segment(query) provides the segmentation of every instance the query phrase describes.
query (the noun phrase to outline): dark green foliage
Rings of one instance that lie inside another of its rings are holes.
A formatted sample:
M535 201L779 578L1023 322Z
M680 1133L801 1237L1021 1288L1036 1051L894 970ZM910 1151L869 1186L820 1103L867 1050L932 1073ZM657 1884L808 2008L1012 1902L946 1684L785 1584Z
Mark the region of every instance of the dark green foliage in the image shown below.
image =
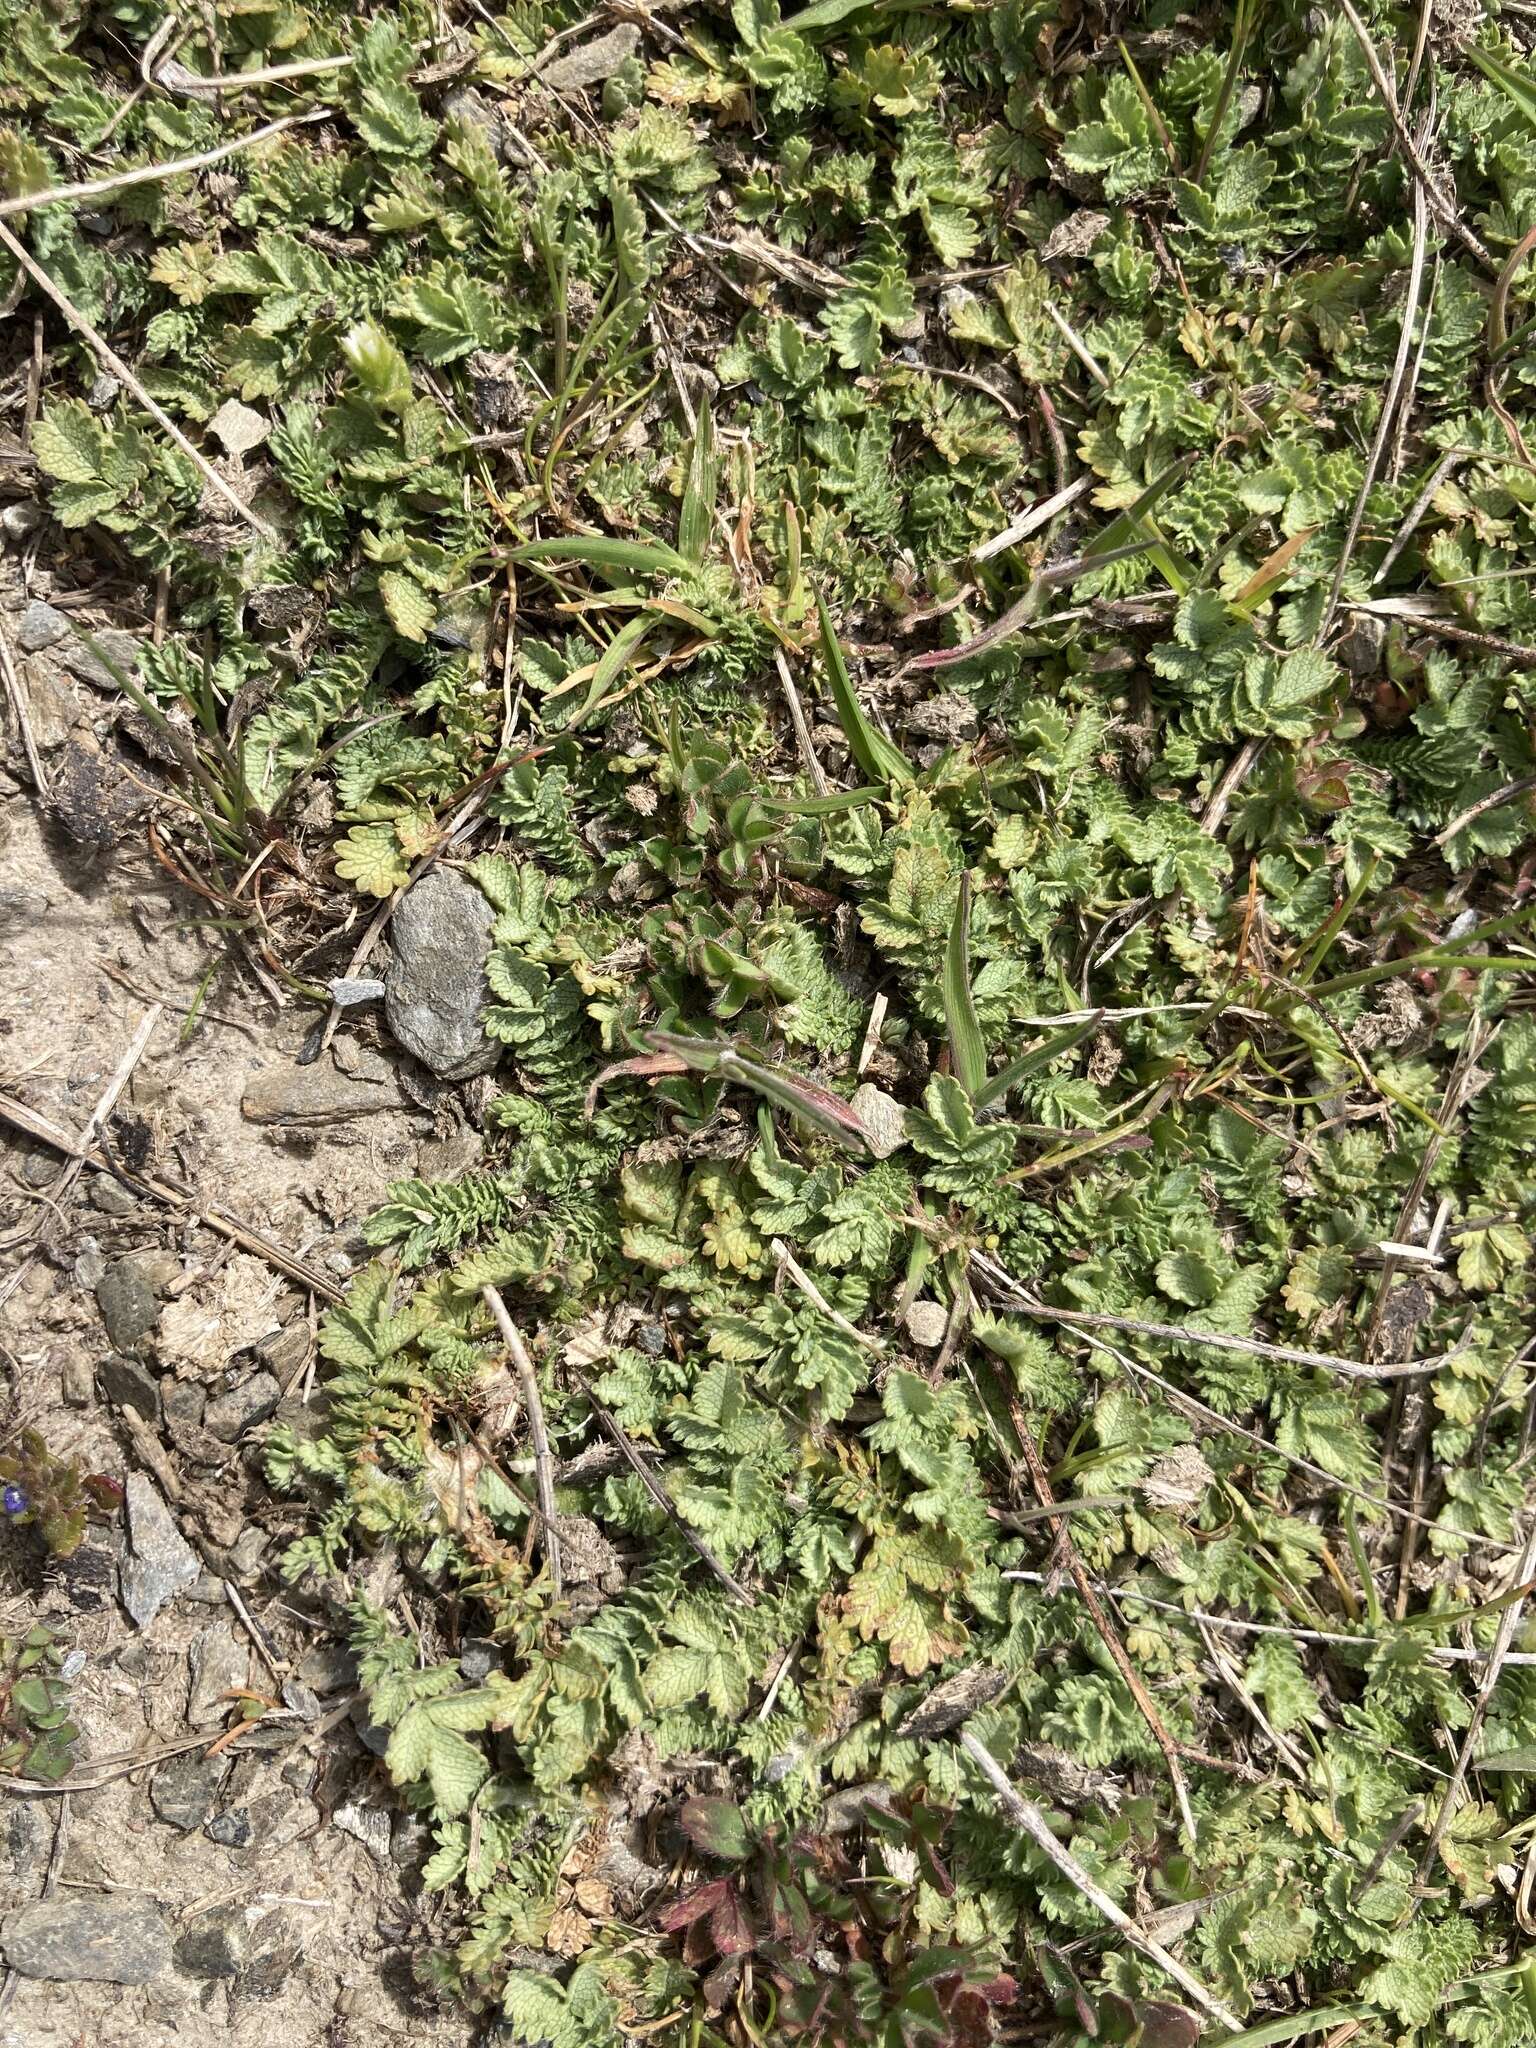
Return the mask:
M66 1775L74 1762L74 1745L80 1731L68 1716L69 1684L61 1674L65 1655L49 1628L39 1625L17 1639L0 1638L0 1775L13 1774L44 1783L55 1783Z
M209 529L197 474L128 400L95 414L82 359L56 353L33 445L60 523L173 578L181 623L143 672L155 703L190 703L242 792L220 832L273 838L276 868L388 898L451 831L495 913L484 1024L501 1053L483 1168L456 1185L398 1184L367 1232L382 1255L327 1324L324 1429L273 1434L270 1471L314 1508L287 1566L296 1583L387 1541L411 1573L420 1640L359 1600L356 1645L393 1781L436 1832L425 1880L462 1910L423 1974L535 2041L963 2045L1008 2038L1186 2048L1203 2020L1031 1840L1009 1828L954 1735L901 1732L936 1687L981 1673L972 1727L1107 1895L1160 1937L1262 2044L1351 2026L1365 2048L1528 2039L1531 1989L1517 1905L1536 1720L1527 1620L1474 1721L1529 1529L1535 1039L1530 1013L1536 502L1528 456L1532 271L1504 265L1536 222L1536 85L1525 23L1432 21L1422 65L1396 16L1366 24L1447 193L1426 213L1350 21L1291 1L1106 20L1022 1L901 11L827 0L676 8L594 87L558 92L533 72L600 31L564 2L367 17L321 1L224 17L217 54L191 30L180 60L225 71L345 55L283 88L281 107L335 110L204 177L33 213L30 246L199 444L230 397L263 413L258 506L275 543ZM2 0L6 189L66 177L63 144L120 167L253 128L279 98L132 96L118 41L151 33L132 6L104 28ZM1124 1652L1187 1761L1189 1815L1030 1480L1026 1435ZM552 1545L520 1401L483 1288L498 1287L529 1340L557 1471ZM614 1816L649 1858L660 1892L622 1896L594 1873ZM503 1646L505 1667L466 1685L443 1631L474 1628ZM148 265L107 264L100 221L151 245ZM1019 541L985 545L1052 497Z
M80 1545L91 1517L104 1518L116 1512L124 1497L121 1483L104 1473L85 1473L78 1459L59 1458L36 1430L22 1429L11 1446L0 1452L0 1527L12 1529L35 1528L47 1552L53 1557L66 1558Z

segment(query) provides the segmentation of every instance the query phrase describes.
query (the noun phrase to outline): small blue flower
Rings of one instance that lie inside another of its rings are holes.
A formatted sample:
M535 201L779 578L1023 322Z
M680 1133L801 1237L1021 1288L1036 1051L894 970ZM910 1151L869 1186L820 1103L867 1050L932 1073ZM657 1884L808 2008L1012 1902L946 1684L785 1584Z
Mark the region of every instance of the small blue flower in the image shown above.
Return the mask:
M24 1512L29 1504L28 1497L22 1488L13 1484L7 1484L0 1493L0 1505L7 1515L16 1516Z

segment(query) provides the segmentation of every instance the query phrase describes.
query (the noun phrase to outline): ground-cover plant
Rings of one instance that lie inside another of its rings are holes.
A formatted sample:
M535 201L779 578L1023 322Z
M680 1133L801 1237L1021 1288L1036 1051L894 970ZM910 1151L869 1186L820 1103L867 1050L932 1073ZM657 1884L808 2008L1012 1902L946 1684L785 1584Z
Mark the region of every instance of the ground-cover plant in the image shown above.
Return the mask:
M1524 16L1308 10L1290 0L1206 11L740 4L675 10L248 8L157 40L153 11L9 5L2 166L10 195L121 177L112 190L10 211L31 258L130 363L139 386L93 408L91 351L57 331L33 447L57 517L176 591L175 627L141 662L135 689L196 730L183 832L259 839L269 947L310 980L345 967L353 935L314 940L324 905L393 894L467 817L481 822L468 870L495 909L485 1028L503 1050L484 1170L455 1185L403 1182L368 1227L379 1256L328 1323L325 1429L273 1437L271 1475L311 1506L288 1569L351 1580L362 1675L400 1793L436 1833L425 1879L460 1915L424 1973L534 2042L1190 2042L1196 2035L1509 2044L1529 2038L1533 1744L1529 1215L1536 1181L1530 370L1536 78ZM249 508L241 522L148 411L147 396ZM1000 1798L979 1753L1031 1800L1054 1852ZM239 152L176 177L122 175L235 141ZM471 1683L456 1653L473 1633L503 1656Z

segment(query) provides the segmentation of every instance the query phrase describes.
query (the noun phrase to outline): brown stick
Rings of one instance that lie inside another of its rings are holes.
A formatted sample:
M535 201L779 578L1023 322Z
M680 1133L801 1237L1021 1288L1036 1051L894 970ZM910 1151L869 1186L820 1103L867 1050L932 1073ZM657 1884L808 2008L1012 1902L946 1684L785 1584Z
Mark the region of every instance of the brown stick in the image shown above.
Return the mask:
M0 220L56 204L95 199L116 192L206 168L294 128L334 118L334 109L319 108L297 116L287 116L265 125L240 138L204 152L158 164L141 166L109 177L43 188L37 191L0 199Z
M994 1756L969 1729L962 1729L956 1740L982 1773L992 1788L1003 1815L1035 1844L1051 1863L1095 1910L1139 1951L1170 1977L1202 2011L1233 2033L1241 2031L1241 2022L1194 1977L1173 1955L1123 1912L1052 1832L1042 1811L1016 1789Z
M1471 1760L1499 1675L1509 1656L1515 1633L1522 1619L1525 1602L1522 1595L1504 1609L1470 1719L1467 1724L1451 1777L1445 1788L1417 1871L1419 1885L1425 1884L1454 1816ZM1536 1568L1536 1525L1533 1526L1514 1574L1516 1586L1530 1579Z
M276 530L246 505L155 400L125 363L0 219L0 243L25 273L89 345L104 365L125 384L139 404L146 410L244 522L263 539L276 542Z
M36 793L40 799L47 800L51 792L41 764L31 726L26 691L14 660L8 637L0 628L0 669L14 713Z
M512 1319L498 1290L488 1284L482 1287L481 1296L496 1322L519 1377L534 1450L536 1491L544 1530L545 1548L555 1598L563 1595L563 1572L554 1488L554 1465L535 1368L521 1333Z
M1046 1517L1080 1598L1167 1763L1184 1826L1192 1841L1197 1832L1182 1768L1183 1757L1230 1773L1234 1767L1173 1739L1100 1602L1076 1547L1067 1518L1053 1513ZM1017 1401L1010 1398L1010 1408L1029 1477L1043 1508L1055 1510L1054 1494L1028 1420Z
M1200 1331L1190 1327L1059 1308L1036 1299L985 1253L972 1253L970 1263L986 1284L1006 1295L1010 1306L1021 1314L1075 1328L1116 1330L1333 1371L1346 1377L1372 1381L1406 1377L1438 1371L1445 1363L1450 1353L1403 1364L1375 1365L1262 1341Z
M695 1553L732 1596L745 1605L756 1606L754 1595L723 1566L703 1540L683 1518L660 1479L648 1470L622 1427L598 1399L587 1381L578 1372L576 1376L597 1419L652 1498L668 1517Z
M1498 268L1487 249L1461 219L1455 205L1447 199L1415 143L1403 119L1391 83L1385 73L1365 25L1350 0L1339 0L1340 6L1361 49L1374 86L1391 123L1397 143L1430 204L1445 226L1487 270Z

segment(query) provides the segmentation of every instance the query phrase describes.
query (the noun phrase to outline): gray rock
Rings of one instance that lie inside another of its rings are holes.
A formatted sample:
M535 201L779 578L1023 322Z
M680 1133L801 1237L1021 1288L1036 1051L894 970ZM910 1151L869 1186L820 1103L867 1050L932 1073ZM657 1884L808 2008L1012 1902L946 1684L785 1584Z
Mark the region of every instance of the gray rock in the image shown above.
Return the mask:
M43 515L41 507L34 501L24 500L6 506L0 513L0 528L8 540L19 542L35 531L42 522Z
M237 1976L249 1958L251 1950L250 1934L243 1910L233 1905L216 1908L201 1915L191 1923L176 1941L174 1953L177 1967L186 1974L205 1979L225 1979Z
M222 1441L234 1442L248 1429L268 1419L275 1411L281 1397L281 1389L276 1379L266 1371L256 1371L239 1385L209 1402L202 1418L203 1427Z
M93 1400L93 1380L89 1360L78 1353L67 1356L61 1368L60 1379L61 1396L66 1406L77 1408L87 1408Z
M323 1128L353 1117L402 1108L405 1100L392 1074L381 1061L379 1074L348 1075L325 1060L309 1066L273 1066L251 1074L242 1093L241 1110L247 1121L285 1126Z
M120 1219L134 1214L140 1205L138 1196L108 1174L100 1174L94 1177L90 1193L92 1204L106 1215Z
M230 1703L222 1695L249 1684L249 1647L228 1622L220 1621L205 1629L192 1643L189 1655L191 1682L187 1721L193 1729L222 1723Z
M249 453L264 442L271 432L271 422L261 414L231 398L208 420L208 430L216 436L230 455L239 458Z
M391 1860L399 1867L409 1868L425 1860L434 1843L434 1831L416 1816L402 1812L396 1816L391 1829L390 1844Z
M370 1720L363 1702L359 1700L353 1703L349 1718L360 1741L372 1754L383 1757L388 1749L390 1738L390 1728Z
M24 653L33 653L52 647L68 637L73 629L68 618L54 607L40 600L34 600L27 605L16 631L16 645Z
M326 1643L317 1646L305 1654L297 1668L297 1678L323 1695L352 1688L357 1682L357 1663L353 1652L340 1643Z
M159 1413L159 1386L153 1375L135 1359L113 1354L103 1360L97 1368L97 1381L103 1395L116 1407L130 1409L146 1421L155 1422Z
M948 1328L949 1313L942 1304L931 1300L920 1300L912 1303L906 1312L905 1325L908 1334L916 1345L926 1349L936 1349L942 1345Z
M83 1289L94 1292L106 1275L107 1262L95 1237L86 1237L74 1262L73 1275L76 1284Z
M634 24L624 22L604 34L553 61L539 75L544 83L557 92L581 89L603 81L616 74L637 51L640 41L640 29Z
M353 1801L337 1807L333 1815L334 1826L359 1841L375 1861L385 1865L390 1859L392 1829L390 1816L384 1809Z
M492 1669L502 1668L503 1654L501 1647L492 1640L484 1638L469 1638L461 1645L460 1672L472 1685L484 1681Z
M342 1008L377 1002L385 996L385 985L383 981L372 977L338 977L329 984L332 1001Z
M527 161L525 151L508 133L506 126L486 99L474 86L466 86L447 95L441 104L444 116L482 133L499 161L523 167Z
M239 1987L241 1997L246 2000L264 2000L279 1995L301 1958L301 1951L297 1943L278 1939L272 1946L257 1955L242 1975Z
M126 1489L126 1509L132 1555L124 1558L120 1570L121 1600L138 1628L146 1628L165 1605L191 1586L200 1573L198 1558L179 1531L158 1491L141 1473L129 1476Z
M27 1905L0 1922L0 1946L10 1967L24 1977L60 1982L102 1982L129 1985L144 1985L167 1968L171 1958L170 1938L160 1911L152 1902L119 1897L57 1897Z
M284 1679L281 1689L283 1704L307 1723L318 1719L321 1712L321 1701L315 1692L295 1679Z
M175 1429L201 1427L207 1403L206 1389L194 1382L167 1379L161 1390L164 1411L167 1422Z
M872 1083L865 1082L855 1090L850 1105L863 1126L871 1152L878 1158L888 1158L906 1141L905 1114L900 1103Z
M157 1769L150 1781L149 1792L151 1806L160 1820L184 1832L194 1831L207 1822L228 1771L228 1763L222 1758L208 1758L196 1751L169 1760Z
M262 1556L268 1545L268 1537L265 1531L253 1525L244 1529L228 1551L226 1562L229 1573L240 1583L244 1584L254 1579L260 1567Z
M132 1352L159 1320L160 1305L153 1290L137 1262L130 1256L116 1260L107 1270L96 1292L99 1311L113 1345L120 1352Z
M249 1847L254 1839L254 1831L248 1809L240 1805L230 1809L209 1822L204 1832L209 1839L222 1846L233 1849L243 1849Z
M386 1017L393 1036L441 1079L460 1080L489 1072L497 1063L501 1050L484 1035L479 1016L489 993L484 970L495 912L480 890L454 871L440 867L430 871L403 896L391 921L390 936L394 957L386 979Z
M118 692L121 680L114 669L132 678L137 669L141 648L138 636L120 629L107 628L91 632L92 647L78 635L52 649L52 658L78 679L106 692Z

